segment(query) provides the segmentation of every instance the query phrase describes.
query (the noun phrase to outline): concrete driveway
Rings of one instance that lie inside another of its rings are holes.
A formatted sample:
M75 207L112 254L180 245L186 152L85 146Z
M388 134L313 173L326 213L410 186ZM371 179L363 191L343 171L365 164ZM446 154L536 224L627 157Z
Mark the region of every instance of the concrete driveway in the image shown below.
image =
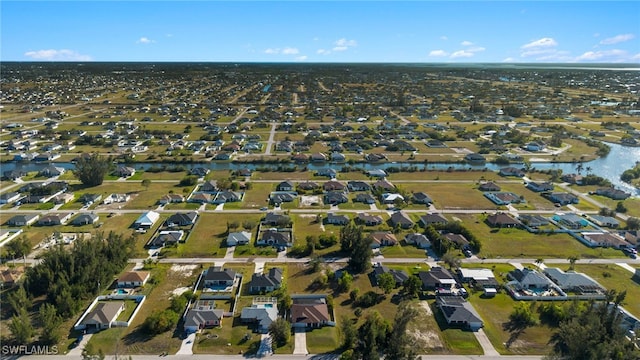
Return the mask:
M84 334L83 337L82 341L74 348L69 351L66 355L73 356L78 356L82 355L82 352L84 348L90 339L92 335L93 334Z
M294 347L293 354L296 355L306 355L308 354L306 342L306 329L302 328L295 328L294 333Z
M193 354L193 350L192 350L196 337L196 333L191 333L183 340L180 348L176 354L185 355L189 355Z

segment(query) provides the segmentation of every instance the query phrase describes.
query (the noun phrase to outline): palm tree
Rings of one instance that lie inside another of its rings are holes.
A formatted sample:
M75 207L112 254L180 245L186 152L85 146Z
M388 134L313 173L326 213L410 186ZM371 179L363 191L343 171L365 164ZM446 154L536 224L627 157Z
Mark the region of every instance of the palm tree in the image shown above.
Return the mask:
M593 169L589 166L587 166L585 169L585 170L588 176L591 172L592 170Z
M578 256L573 255L571 256L570 256L566 259L569 261L570 265L569 270L574 270L574 267L577 260L579 259Z
M580 174L584 168L582 163L578 163L576 166L576 172L577 170L578 174Z

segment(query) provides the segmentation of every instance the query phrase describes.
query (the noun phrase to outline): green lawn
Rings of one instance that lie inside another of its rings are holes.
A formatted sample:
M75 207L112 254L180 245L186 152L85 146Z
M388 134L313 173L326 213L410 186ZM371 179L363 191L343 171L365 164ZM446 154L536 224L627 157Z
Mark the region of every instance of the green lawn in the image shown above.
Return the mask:
M508 295L504 293L499 293L493 298L481 298L481 292L471 293L468 299L477 311L484 322L484 330L493 345L500 354L507 355L514 355L518 354L529 355L541 355L549 352L548 342L553 329L545 325L538 325L530 327L525 330L511 341L510 346L506 346L510 339L511 335L508 331L503 328L503 324L509 321L509 316L515 305L515 301Z
M321 328L306 332L307 342L307 349L310 354L319 354L331 352L340 347L339 334L337 327L325 326Z
M607 289L614 289L619 292L626 291L627 293L623 306L624 308L637 317L640 317L640 303L634 300L640 298L640 287L638 281L632 279L633 273L619 266L611 264L576 264L574 268L577 272L581 272L591 277Z
M270 192L274 191L275 187L275 183L261 183L253 182L251 189L246 191L242 203L242 208L259 208L263 207L268 206L268 199Z
M455 215L462 220L466 228L475 234L482 244L482 248L479 257L517 257L566 258L570 256L577 256L581 258L620 257L620 252L612 249L590 248L584 245L570 235L561 233L553 234L532 234L523 229L511 228L493 229L484 222L484 215L459 215Z

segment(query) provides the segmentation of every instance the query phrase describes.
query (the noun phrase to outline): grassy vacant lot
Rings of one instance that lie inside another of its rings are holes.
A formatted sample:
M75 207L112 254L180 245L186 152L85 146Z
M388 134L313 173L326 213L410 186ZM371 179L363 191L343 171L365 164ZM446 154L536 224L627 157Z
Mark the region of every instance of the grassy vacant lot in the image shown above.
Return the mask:
M164 351L171 353L177 352L181 342L179 337L180 331L170 331L154 336L150 336L143 332L141 326L145 319L155 312L164 310L169 307L173 289L185 286L192 286L197 278L198 271L171 269L170 265L156 265L152 270L152 276L160 282L156 285L147 285L144 290L147 295L147 299L131 324L128 328L113 328L99 332L93 336L90 341L96 350L100 349L107 354L119 353L138 354L158 354Z
M273 180L274 182L286 180L308 180L312 178L313 173L309 171L280 172L275 171L269 172L255 171L252 175L252 180Z
M244 208L260 208L268 205L268 199L270 192L275 191L275 183L252 182L252 186L251 190L246 190L241 206Z
M497 294L496 297L487 299L481 297L481 292L470 294L468 301L470 301L484 322L484 330L493 345L499 353L506 355L524 354L528 355L539 354L545 354L549 351L548 342L553 331L553 329L545 325L538 325L528 328L518 335L513 335L502 327L509 320L509 316L515 306L515 302L511 297L504 293Z
M637 317L640 316L640 304L637 300L640 296L640 287L637 280L633 279L633 273L619 266L611 264L599 264L595 265L578 264L574 266L577 272L581 272L591 277L607 289L614 289L619 292L626 291L627 293L623 306L624 308Z
M427 184L419 191L424 191L432 197L435 206L440 209L491 209L497 206L484 197L482 192L477 190L477 185L469 183L451 183L447 184L435 183ZM410 190L408 184L403 184L408 190Z
M521 229L512 228L494 229L488 226L484 221L485 215L456 215L464 224L482 243L481 257L519 257L566 258L570 256L577 256L581 258L612 257L619 257L621 252L610 249L593 249L585 246L568 234L533 234Z
M224 245L227 235L227 223L238 223L239 226L236 231L243 231L242 222L246 220L251 221L256 225L261 216L260 214L247 214L241 217L236 214L214 213L202 213L186 242L178 246L177 256L182 257L224 257L226 250Z

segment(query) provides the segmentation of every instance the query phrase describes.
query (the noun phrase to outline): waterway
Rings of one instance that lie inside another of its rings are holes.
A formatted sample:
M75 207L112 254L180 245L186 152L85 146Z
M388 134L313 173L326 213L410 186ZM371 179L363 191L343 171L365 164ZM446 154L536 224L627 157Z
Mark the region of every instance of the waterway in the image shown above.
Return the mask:
M313 171L329 167L339 171L345 166L365 170L396 168L407 168L411 167L420 170L445 170L450 168L456 170L463 169L496 171L505 166L491 163L481 164L455 163L421 163L399 162L367 163L356 163L352 164L336 163L284 164L218 162L213 161L206 163L136 163L128 165L140 170L155 166L182 166L188 169L196 167L204 167L213 170L236 170L246 168L250 169L269 168L275 169L279 167L286 168L297 166L299 168L306 167L309 171ZM608 144L611 149L609 154L605 157L582 163L583 169L582 173L586 174L586 169L590 167L589 172L609 180L616 187L640 197L640 190L620 180L620 175L626 170L635 166L636 162L640 162L640 147L627 147L616 144ZM564 174L577 172L576 168L578 163L531 162L533 169L542 170L561 169ZM49 165L45 163L23 163L10 162L1 164L2 172L16 169L27 172L38 171ZM68 169L73 169L75 164L68 162L55 163L55 165Z

